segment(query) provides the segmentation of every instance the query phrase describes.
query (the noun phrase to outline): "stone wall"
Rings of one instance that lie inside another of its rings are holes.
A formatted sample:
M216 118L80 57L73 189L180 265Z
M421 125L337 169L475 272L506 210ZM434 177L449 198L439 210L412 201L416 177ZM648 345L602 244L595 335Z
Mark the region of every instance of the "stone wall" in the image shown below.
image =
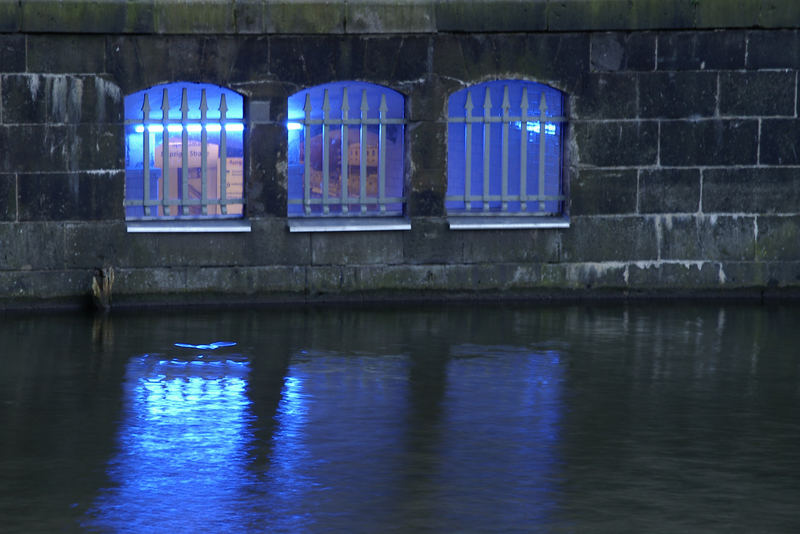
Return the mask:
M0 307L78 305L87 301L94 268L113 266L115 304L363 298L702 295L791 296L800 288L800 126L798 94L800 2L771 0L742 1L736 11L724 0L406 1L293 2L283 1L29 1L0 3ZM128 234L122 206L124 186L123 97L140 89L171 81L209 82L234 89L246 97L246 215L253 229L247 234ZM570 228L562 229L454 231L448 228L443 199L446 188L446 105L449 94L470 84L498 78L527 79L547 84L566 92L569 121L565 167ZM287 228L286 113L288 95L307 87L336 80L361 80L389 86L406 96L406 183L411 231L290 234Z

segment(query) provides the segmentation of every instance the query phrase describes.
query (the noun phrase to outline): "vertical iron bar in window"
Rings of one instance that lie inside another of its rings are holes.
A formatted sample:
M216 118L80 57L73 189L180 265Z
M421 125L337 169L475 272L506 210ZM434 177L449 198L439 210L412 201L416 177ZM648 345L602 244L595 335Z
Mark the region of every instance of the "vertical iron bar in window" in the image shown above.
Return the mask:
M188 161L189 154L188 147L188 100L187 89L183 88L182 92L181 107L181 160L182 164L181 175L181 187L182 211L184 215L188 215L190 208L188 202L189 198Z
M347 122L349 118L349 104L347 87L343 87L342 104L341 147L341 167L340 182L341 204L341 210L343 214L347 214L349 210L348 203L349 157L349 146L348 142L349 126Z
M150 162L149 164L150 153L149 138L150 134L148 126L148 122L150 114L150 105L147 93L145 93L142 109L143 115L143 176L144 216L149 216L151 213L151 208L149 204L150 198Z
M467 93L465 108L465 173L464 196L465 209L470 209L471 176L472 158L472 124L470 120L472 116L473 105L470 92Z
M362 213L366 213L367 209L366 200L366 184L367 178L366 174L367 168L367 149L368 135L366 121L368 117L368 105L367 101L366 90L362 90L361 111L360 137L359 152L359 163L360 169L359 173L360 179L360 194L359 199Z
M225 94L223 92L220 96L219 112L220 110L220 140L219 155L220 191L220 196L221 212L224 216L227 212L227 139L225 123L226 119L227 107ZM202 127L205 132L205 122L203 122Z
M545 96L542 92L540 104L539 125L539 171L538 175L539 187L539 211L545 211L545 203L544 199L545 193L545 160L546 146L545 124L547 105Z
M162 202L164 215L170 215L169 196L169 134L168 129L169 115L169 107L168 90L165 88L162 95L162 160L162 181L163 189Z
M330 157L329 142L329 126L328 122L330 117L330 113L329 94L327 88L324 92L322 111L323 111L322 132L322 194L323 214L329 214L329 181L330 177L329 172Z
M310 216L311 210L310 196L311 180L311 168L312 164L311 157L312 152L311 147L311 96L308 92L304 106L305 117L304 126L304 206L306 214Z
M205 88L201 92L200 112L201 110L201 194L202 198L201 205L201 211L203 215L208 215L208 182L207 155L208 155L206 123L208 109Z
M501 178L501 211L505 212L508 208L507 198L508 192L508 158L509 114L509 109L510 105L509 100L508 86L504 86L502 106L502 145Z
M483 189L482 193L483 201L483 210L488 212L489 208L490 176L491 130L491 100L489 87L487 87L485 92L484 107L484 114L483 118L484 124L483 149Z
M381 96L381 101L379 109L379 137L378 184L379 208L382 213L386 211L385 189L386 173L386 125L385 121L388 111L385 94Z
M523 88L521 104L520 152L520 211L523 212L527 211L527 154L528 132L527 123L528 125L528 109L529 105L527 88Z

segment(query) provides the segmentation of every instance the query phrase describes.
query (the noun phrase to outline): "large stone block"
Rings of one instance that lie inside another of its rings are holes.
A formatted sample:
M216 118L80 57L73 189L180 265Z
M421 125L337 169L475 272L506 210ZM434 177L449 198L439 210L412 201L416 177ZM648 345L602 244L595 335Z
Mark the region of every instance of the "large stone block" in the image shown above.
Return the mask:
M703 0L696 3L696 16L695 23L698 28L732 28L737 27L748 28L758 25L762 6L762 0L739 0L734 9L727 0Z
M720 276L722 282L726 288L745 288L762 287L766 285L768 277L768 264L763 262L747 261L740 262L732 261L719 262ZM800 269L795 273L800 275Z
M754 260L755 255L755 217L684 215L666 215L655 218L657 236L660 248L660 258L665 260L728 261Z
M70 131L67 138L69 143L70 156L69 161L71 170L111 170L124 168L125 155L124 141L123 137L124 133L123 128L117 124L92 124L86 123L78 126L74 132Z
M638 117L638 100L637 79L635 75L627 73L593 74L584 78L581 88L572 97L571 117L581 119L611 119L615 118L632 119Z
M418 264L453 263L461 263L463 259L464 237L460 232L450 232L446 220L442 218L420 217L414 219L411 230L403 233L403 255L405 263Z
M639 73L640 115L645 118L673 118L696 117L712 117L715 113L716 103L717 77L715 73L686 72Z
M574 179L570 181L570 214L575 216L599 214L609 214L636 213L637 172L635 169L625 170L610 170L580 169Z
M157 233L128 234L123 241L124 246L119 248L117 255L121 265L132 267L184 267L250 265L251 252L250 248L251 236L247 233Z
M658 154L658 124L653 121L623 121L617 122L607 121L573 121L571 125L575 138L578 152L577 156L581 165L607 167L652 165L656 163Z
M394 231L390 232L327 232L311 234L311 260L314 265L347 265L370 264L397 264L403 261L403 232Z
M65 264L64 228L62 224L49 222L28 222L24 223L0 223L0 266L0 270L23 271L62 268Z
M208 296L208 300L237 300L243 296L255 297L260 296L272 297L302 293L305 287L305 275L303 267L279 266L268 267L186 267L186 291Z
M0 126L0 146L4 147L0 154L0 172L62 172L67 170L69 166L70 148L68 144L68 128L61 125L50 126L46 125L16 125L14 126Z
M84 81L80 78L64 75L15 74L2 76L2 94L3 120L6 124L60 123L76 123L81 121L82 101L84 90Z
M745 31L722 31L718 32L696 31L680 32L661 33L658 37L658 46L657 69L666 71L740 69L745 67Z
M82 220L124 220L124 210L123 206L125 173L121 171L114 171L82 172L78 173L78 217Z
M116 269L122 267L130 267L136 263L129 256L127 251L129 236L126 232L125 222L120 221L86 222L71 222L63 225L64 233L65 264L68 269L93 269L111 266Z
M230 71L229 79L233 82L251 82L268 78L269 68L269 40L265 35L256 37L247 37L235 39L227 39L228 45L224 50L229 54L219 54L213 61L219 63L220 67L227 64Z
M764 284L767 288L763 296L769 297L786 298L787 294L786 288L790 288L797 289L800 285L800 262L796 261L782 261L780 262L768 262L765 267L766 272L765 277L766 280ZM796 296L796 292L788 295Z
M748 42L748 49L746 69L788 69L800 67L800 37L797 30L761 30L748 32L747 36Z
M101 73L106 71L105 56L106 44L104 36L78 35L28 34L27 39L27 68L29 72L44 73Z
M0 66L2 66L2 73L7 73L24 72L26 69L26 55L25 36L21 34L15 34L0 34ZM2 31L4 23L4 17L0 15L0 31ZM2 14L4 7L9 3L2 3L0 6L0 14Z
M325 0L276 0L266 3L265 10L265 33L274 34L340 34L345 31L346 21L346 2L332 2Z
M234 3L226 0L195 0L191 1L161 0L155 0L154 11L156 33L186 34L197 33L220 34L234 31L235 25Z
M182 268L175 268L167 267L155 268L151 267L142 269L132 268L125 268L115 269L114 296L114 301L121 304L126 302L125 296L134 296L138 300L149 295L167 295L185 292L186 282L186 270ZM181 301L176 297L175 304ZM169 302L169 297L164 301Z
M119 86L103 77L99 76L89 76L81 79L81 108L79 114L81 122L94 123L110 123L119 124L124 120L124 101Z
M408 193L408 203L406 213L412 217L430 217L441 216L445 214L444 199L445 194L443 189L429 189L413 190ZM432 181L441 181L441 179L430 180L428 177L432 175L441 176L441 173L434 171L423 171L415 174L414 180L429 183ZM419 188L425 186L418 184Z
M628 271L628 284L633 289L639 289L647 291L662 290L673 290L682 292L695 290L716 290L722 285L720 274L720 266L714 263L698 261L687 261L685 262L673 262L635 263L630 265Z
M426 76L422 79L404 83L398 84L398 88L406 97L407 120L411 122L426 121L446 121L448 114L448 98L455 92L464 88L464 84L454 80L433 75L434 76Z
M364 38L364 70L369 73L370 81L387 85L416 80L423 78L430 72L431 66L429 58L429 52L431 45L431 39L427 36L411 36L401 37L378 37Z
M458 32L498 32L543 31L547 29L547 0L535 0L524 2L512 0L496 0L488 2L466 2L462 0L443 0L435 3L435 20L437 30L441 32L453 31Z
M800 260L800 216L758 216L757 224L756 259L770 261L793 261Z
M535 33L530 34L439 34L434 39L433 73L453 78L469 84L483 80L490 72L497 76L501 74L510 78L524 78L552 85L569 93L578 89L583 78L589 70L589 34L549 34Z
M80 218L80 179L78 173L48 173L46 174L20 174L18 181L18 216L21 221L75 220Z
M446 165L447 143L447 127L445 123L425 122L418 122L407 127L406 137L408 141L411 163L416 170L444 169Z
M760 152L760 163L770 165L796 165L800 163L800 153L797 142L800 137L800 119L763 119L761 125Z
M716 212L765 214L786 213L796 213L800 202L800 171L796 168L766 168L750 167L746 168L708 169L703 171L703 210L708 213Z
M16 210L16 174L0 174L0 221L11 221L15 220L17 215Z
M591 35L591 67L593 71L654 71L656 56L655 49L656 38L654 33L631 32L633 33L596 33Z
M572 217L569 229L561 233L562 246L560 260L567 262L635 261L656 259L658 254L656 241L655 222L653 218L633 216L620 216L616 217Z
M368 79L372 75L365 70L365 42L364 38L345 36L303 36L302 37L284 36L271 37L269 41L270 49L270 73L280 80L306 87L338 80L359 79Z
M700 192L700 171L696 169L647 169L641 171L639 185L639 212L644 213L694 213L699 210Z
M795 114L796 72L783 72L767 71L765 72L724 72L720 73L719 111L721 115L744 116L791 116Z
M248 241L248 260L254 265L309 265L311 261L311 233L289 233L285 218L268 218L251 220L251 230Z
M0 297L13 308L18 306L22 308L57 308L61 307L72 308L89 305L90 301L89 297L91 289L92 273L88 271L41 270L37 271L14 272L0 271Z
M789 0L769 0L762 3L759 15L759 26L763 28L783 28L787 26L787 21L795 21L800 20L800 3Z
M21 3L22 13L22 30L26 32L37 32L50 33L55 31L67 33L119 33L130 29L141 30L152 30L152 26L142 26L139 22L138 12L148 4L139 0L128 2L122 2L103 0L36 0ZM132 18L128 25L128 16Z
M701 120L699 121L671 121L662 123L660 137L660 164L670 166L695 166L754 165L757 158L758 122L754 120Z
M350 33L424 33L436 31L436 4L433 0L393 1L351 0L345 3L346 11L345 32Z
M250 131L249 156L249 167L245 179L246 216L251 217L257 217L268 215L282 217L286 216L288 197L288 176L286 167L287 139L285 126L278 124L260 124L251 126Z
M559 259L562 231L557 229L537 229L535 230L500 230L458 231L459 238L463 244L463 263L490 263L549 262L555 262Z
M629 30L659 28L686 28L692 25L694 17L694 3L690 0L675 0L666 2L662 0L638 0L634 2L623 0L563 0L548 3L548 29L552 31L597 30Z

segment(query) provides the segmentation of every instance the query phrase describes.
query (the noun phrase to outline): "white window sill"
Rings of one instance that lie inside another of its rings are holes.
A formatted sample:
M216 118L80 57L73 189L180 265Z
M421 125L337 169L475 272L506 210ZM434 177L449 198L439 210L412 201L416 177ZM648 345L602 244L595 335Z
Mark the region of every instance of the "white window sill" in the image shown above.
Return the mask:
M408 219L400 217L334 217L330 218L288 218L289 232L338 232L361 231L406 231L411 229L411 225Z
M449 229L454 230L486 230L535 229L546 229L569 228L570 225L568 217L536 217L514 216L448 216Z
M137 221L127 221L127 233L233 233L250 232L251 228L250 221L243 219L221 219L219 220L159 220Z

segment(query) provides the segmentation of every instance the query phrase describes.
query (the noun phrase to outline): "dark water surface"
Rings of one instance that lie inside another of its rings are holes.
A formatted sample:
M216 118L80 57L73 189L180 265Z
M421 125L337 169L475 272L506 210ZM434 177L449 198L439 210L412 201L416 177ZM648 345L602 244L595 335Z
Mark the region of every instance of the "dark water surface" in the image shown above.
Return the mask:
M800 306L686 305L500 306L487 305L381 309L377 308L115 314L102 320L83 315L0 316L0 532L635 532L800 532ZM236 342L236 346L178 347L175 343L206 345L216 341Z

